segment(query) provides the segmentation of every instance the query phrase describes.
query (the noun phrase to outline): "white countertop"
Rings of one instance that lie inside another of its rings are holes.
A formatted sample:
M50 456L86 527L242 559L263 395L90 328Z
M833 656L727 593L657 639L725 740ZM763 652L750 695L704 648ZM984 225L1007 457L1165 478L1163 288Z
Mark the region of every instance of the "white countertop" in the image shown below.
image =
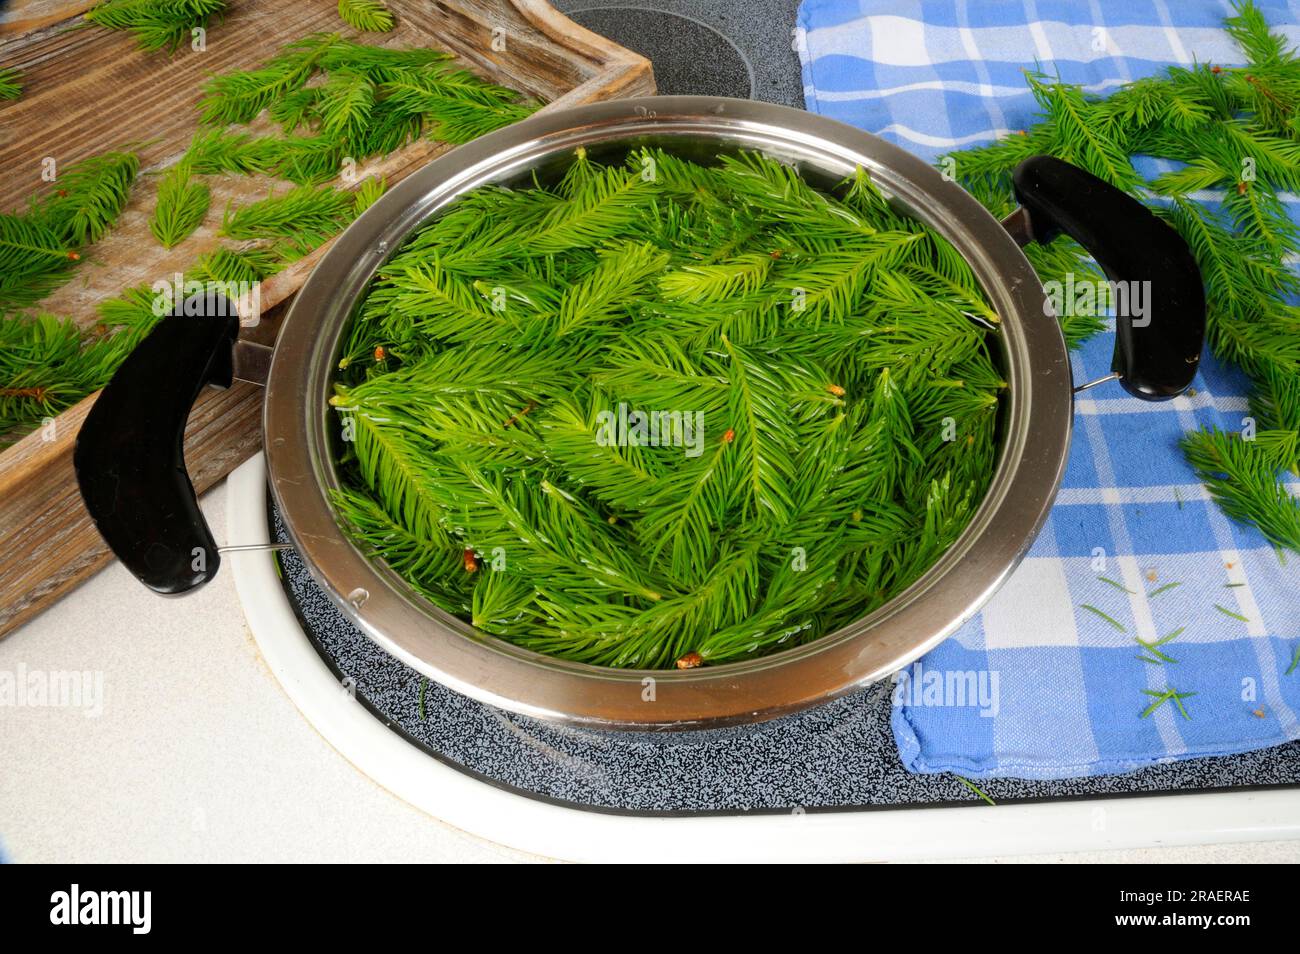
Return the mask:
M431 861L486 862L545 860L496 845L447 826L379 787L334 751L304 720L265 665L246 627L229 571L190 597L165 599L145 591L116 563L31 623L0 641L0 671L93 670L103 672L103 712L96 717L74 708L0 707L0 844L9 860L27 862L236 861ZM972 860L1300 862L1300 842L1258 843ZM224 486L205 496L203 507L220 540L226 527Z

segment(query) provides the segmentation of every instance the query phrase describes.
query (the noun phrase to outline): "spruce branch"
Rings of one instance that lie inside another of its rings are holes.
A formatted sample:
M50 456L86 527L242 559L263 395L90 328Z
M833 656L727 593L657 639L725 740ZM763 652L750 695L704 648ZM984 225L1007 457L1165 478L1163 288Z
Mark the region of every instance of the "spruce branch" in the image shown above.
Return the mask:
M360 183L353 194L353 216L358 216L376 202L384 193L387 187L386 178L369 176Z
M1290 496L1277 480L1279 467L1294 465L1294 435L1289 444L1289 452L1278 453L1276 444L1267 439L1247 441L1236 435L1213 429L1202 429L1186 436L1181 444L1188 460L1217 503L1229 517L1255 526L1273 544L1300 553L1300 502Z
M531 254L559 253L579 246L594 245L628 228L637 220L651 194L651 187L647 182L628 171L615 167L607 167L566 202L551 209L536 227L518 236L517 241Z
M263 280L281 269L284 264L283 256L273 248L265 245L256 245L243 249L220 248L212 250L198 257L187 272L187 278L206 283L211 282L227 284L249 284Z
M341 70L331 74L316 96L316 106L321 122L321 130L326 136L338 139L354 135L368 123L375 100L375 89L373 84L364 74Z
M139 160L135 154L127 152L109 152L85 159L71 165L60 174L49 191L34 203L30 215L58 231L70 245L83 246L96 242L112 227L128 200L130 191L139 170Z
M1282 35L1272 31L1261 11L1251 2L1235 2L1235 15L1224 19L1225 29L1246 55L1252 66L1274 66L1294 63L1297 58L1296 51L1288 46Z
M0 100L15 100L20 97L23 89L21 73L17 69L7 68L0 68Z
M315 34L284 46L271 60L256 69L229 72L215 76L205 85L203 98L198 105L204 123L219 126L250 122L274 101L302 89L312 77L322 59L339 38L332 34Z
M1042 74L1026 73L1026 79L1046 118L1051 134L1051 153L1089 170L1118 188L1132 191L1142 182L1132 165L1124 145L1110 125L1100 121L1097 101L1088 97L1076 86L1060 83L1048 83Z
M211 19L224 13L227 0L102 0L84 14L87 21L109 29L129 31L134 34L141 49L150 52L164 49L172 54L189 40L193 29L206 27Z
M658 284L665 297L695 303L712 303L759 291L776 261L770 254L749 253L724 262L713 264L689 265L664 275Z
M395 21L390 10L379 0L338 0L338 14L343 21L355 29L365 32L386 32L394 29Z
M445 538L421 536L410 529L408 524L390 515L378 501L357 489L347 488L333 492L332 501L337 511L345 520L354 540L369 553L382 559L414 585L423 596L450 613L464 614L470 611L473 586L463 571L463 551L449 547Z
M354 212L353 198L350 194L327 187L300 186L280 195L274 196L240 207L227 207L219 234L237 240L272 238L291 238L301 247L310 248L320 244L344 227L351 219Z
M649 278L662 270L668 259L668 255L645 243L627 243L601 252L595 267L564 294L559 303L555 335L560 338L593 324L607 321L624 311L628 303Z
M66 277L68 271L80 258L79 253L70 247L63 235L38 217L0 214L0 313L35 303Z
M127 330L95 337L84 337L73 321L45 315L0 317L0 446L9 443L47 418L57 415L107 383L114 369L139 340L139 335Z
M96 241L112 226L126 204L140 163L133 153L111 152L84 159L67 167L44 193L29 200L25 214L0 214L0 315L34 304L69 277L70 269L81 260L81 248Z
M184 158L163 175L159 183L154 210L150 220L150 230L159 243L169 249L177 245L191 234L201 225L208 211L211 200L210 190L206 184L193 178L189 162Z

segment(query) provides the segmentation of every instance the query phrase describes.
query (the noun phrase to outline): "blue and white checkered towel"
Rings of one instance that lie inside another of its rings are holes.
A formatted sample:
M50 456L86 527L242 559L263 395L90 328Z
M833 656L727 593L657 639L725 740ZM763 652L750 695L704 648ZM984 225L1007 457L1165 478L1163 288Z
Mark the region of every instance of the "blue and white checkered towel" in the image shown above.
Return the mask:
M1300 666L1292 665L1300 645L1300 556L1284 561L1257 531L1229 521L1209 499L1178 450L1178 438L1201 424L1240 431L1248 414L1244 376L1207 359L1190 394L1160 405L1137 401L1113 384L1084 393L1077 401L1069 465L1057 503L1026 561L981 613L901 676L895 689L894 732L904 762L911 771L1045 779L1124 772L1157 762L1251 750L1300 738ZM803 0L798 29L808 108L875 133L929 159L962 146L983 143L1032 124L1038 111L1021 72L1029 66L1100 93L1174 63L1242 63L1242 56L1220 25L1232 6L1207 0L1038 0L978 3L961 0ZM1073 356L1077 382L1108 374L1113 340L1103 333ZM1300 4L1259 2L1269 21L1300 44ZM1176 662L1143 663L1137 637L1151 644L1178 629L1180 634L1158 650ZM1143 691L1195 693L1140 714L1158 698Z

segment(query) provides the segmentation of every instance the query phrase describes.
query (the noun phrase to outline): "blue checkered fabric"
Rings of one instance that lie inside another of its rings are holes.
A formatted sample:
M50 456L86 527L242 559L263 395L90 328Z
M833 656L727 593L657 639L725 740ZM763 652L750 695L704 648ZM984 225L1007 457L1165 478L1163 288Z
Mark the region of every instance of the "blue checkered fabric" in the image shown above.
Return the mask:
M1300 556L1285 560L1255 530L1229 521L1208 498L1177 448L1179 437L1202 424L1240 431L1247 416L1247 382L1239 372L1207 359L1190 394L1160 405L1137 401L1112 383L1079 395L1067 474L1048 522L1022 566L975 618L898 678L893 727L901 758L912 771L1046 779L1123 772L1158 762L1252 750L1300 738ZM1038 111L1021 72L1034 67L1099 94L1173 64L1242 62L1242 55L1221 28L1230 4L1197 0L1033 0L977 3L946 0L803 0L796 33L809 109L873 132L930 160L961 146L983 143L1032 124ZM1108 374L1113 340L1103 333L1073 355L1075 380L1091 380ZM1271 23L1300 45L1300 4L1259 2ZM1181 628L1177 638L1159 648L1175 662L1143 663L1137 638L1151 642ZM1153 696L1170 689L1195 695L1165 703L1143 718ZM1172 166L1150 160L1138 165L1148 175Z

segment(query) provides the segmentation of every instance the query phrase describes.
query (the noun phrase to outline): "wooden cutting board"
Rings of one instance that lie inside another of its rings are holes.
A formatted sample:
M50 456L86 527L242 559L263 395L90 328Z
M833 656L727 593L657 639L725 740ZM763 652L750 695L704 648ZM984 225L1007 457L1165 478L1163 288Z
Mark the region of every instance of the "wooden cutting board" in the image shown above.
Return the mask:
M85 253L71 280L40 303L40 310L71 317L85 328L97 322L97 303L133 286L169 278L219 243L215 233L228 200L240 204L264 197L276 182L265 177L206 177L214 199L205 225L173 250L163 250L147 230L159 171L177 160L197 128L196 104L209 74L258 66L288 42L322 30L377 45L434 47L452 52L468 68L493 81L545 101L547 111L604 99L654 93L650 62L565 19L543 0L384 0L398 18L398 28L387 34L357 34L338 18L336 0L230 0L225 20L209 24L205 51L142 54L129 35L85 24L80 15L94 4L83 0L18 0L0 20L0 66L20 69L25 90L20 100L0 105L0 211L19 210L42 186L42 161L51 156L59 167L108 150L131 148L140 155L142 172L116 228ZM71 462L76 433L94 399L93 395L0 454L0 638L13 630L112 560L80 501ZM229 390L204 392L190 417L185 446L186 462L197 491L207 490L260 447L261 390L239 382ZM272 343L283 308L324 252L324 246L261 284L262 324L244 336ZM381 174L391 185L449 147L424 139L357 167L357 180Z

